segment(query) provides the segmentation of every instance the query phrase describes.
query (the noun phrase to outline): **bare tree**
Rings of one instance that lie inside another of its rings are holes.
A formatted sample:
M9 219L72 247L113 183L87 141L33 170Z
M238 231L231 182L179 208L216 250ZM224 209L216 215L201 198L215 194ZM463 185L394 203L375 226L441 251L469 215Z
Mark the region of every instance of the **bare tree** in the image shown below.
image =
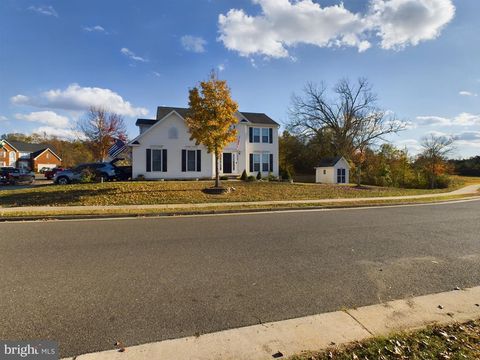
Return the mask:
M125 124L122 116L112 112L108 112L105 108L91 107L86 115L79 123L78 127L92 148L92 150L97 160L103 161L107 158L108 150L115 139L119 139L125 141L127 137Z
M455 149L454 145L455 138L451 136L439 136L432 134L423 138L421 144L423 150L419 156L420 163L422 163L429 182L430 188L434 189L437 185L437 180L438 176L444 173L446 169L447 158Z
M361 178L360 173L365 151L368 147L380 140L384 140L387 135L399 132L405 128L405 124L395 118L386 111L377 107L377 97L373 92L370 84L365 78L361 78L354 84L344 78L332 89L337 98L331 100L327 95L327 87L323 83L319 86L309 83L305 86L303 96L293 95L290 113L290 120L287 128L294 133L301 134L311 137L315 135L319 136L325 129L332 134L333 147L337 155L342 155L354 162L357 169L357 185L360 185Z

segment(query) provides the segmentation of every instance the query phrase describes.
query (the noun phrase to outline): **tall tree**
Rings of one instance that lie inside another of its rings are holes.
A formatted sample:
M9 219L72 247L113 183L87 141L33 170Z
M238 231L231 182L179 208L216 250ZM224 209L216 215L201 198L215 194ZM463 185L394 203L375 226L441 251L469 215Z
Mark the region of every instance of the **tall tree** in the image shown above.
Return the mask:
M207 149L208 153L213 153L215 157L215 187L220 187L219 170L219 158L225 146L230 143L236 141L237 131L235 127L238 121L235 114L238 109L237 103L232 100L229 88L225 80L219 80L216 74L212 72L208 80L200 82L199 87L192 88L189 92L189 109L186 121L188 127L191 135L190 139L195 141L197 145L202 143Z
M103 161L107 158L108 150L116 138L126 142L127 137L125 124L122 116L113 112L108 112L106 109L97 107L91 107L86 115L79 123L79 129L85 137L87 143L89 143L97 160Z
M431 135L423 138L421 144L423 150L419 156L418 160L423 166L429 182L430 188L434 189L437 185L437 180L439 176L445 173L448 168L447 159L448 155L452 153L454 150L453 144L455 140L455 137L439 136L432 134Z
M341 155L355 162L357 173L357 184L360 185L361 177L361 168L365 158L365 150L379 140L384 140L387 135L398 132L404 128L404 123L395 119L389 112L381 109L377 106L377 97L373 92L370 83L362 77L356 83L352 83L346 79L339 81L332 91L337 97L331 100L328 96L327 87L323 84L317 86L311 83L306 85L303 96L293 95L289 123L287 128L293 132L311 137L320 136L325 129L333 136L333 144L336 155Z

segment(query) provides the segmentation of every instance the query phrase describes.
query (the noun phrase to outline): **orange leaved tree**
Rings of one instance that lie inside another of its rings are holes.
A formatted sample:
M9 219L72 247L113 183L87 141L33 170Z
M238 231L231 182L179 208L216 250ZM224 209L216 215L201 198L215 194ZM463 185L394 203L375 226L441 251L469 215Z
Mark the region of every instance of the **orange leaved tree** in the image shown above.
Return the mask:
M236 140L237 131L234 126L238 121L235 115L238 108L237 102L233 101L230 94L230 90L225 80L219 80L213 71L208 80L200 82L199 87L195 87L189 91L189 109L186 121L188 127L191 135L190 139L195 141L197 145L202 144L207 148L208 153L213 153L215 157L215 187L220 187L219 170L219 158L225 146L230 143Z

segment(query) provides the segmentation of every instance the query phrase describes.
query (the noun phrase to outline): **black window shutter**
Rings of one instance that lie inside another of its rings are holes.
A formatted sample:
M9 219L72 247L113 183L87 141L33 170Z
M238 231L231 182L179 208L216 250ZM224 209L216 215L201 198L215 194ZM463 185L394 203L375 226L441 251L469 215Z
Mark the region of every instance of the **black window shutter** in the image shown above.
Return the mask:
M201 170L201 150L197 150L196 158L197 164L197 171L200 172Z
M253 128L251 127L249 127L249 142L252 143L253 141Z
M182 172L186 172L186 150L182 150Z
M273 168L273 154L270 154L269 157L269 161L270 165L269 163L270 167L269 165L270 170L268 171L272 172L274 171Z
M146 170L147 172L151 172L151 149L146 149Z
M167 172L167 149L163 149L162 152L162 170L163 172Z
M273 129L271 128L269 128L269 143L273 143Z
M253 154L250 154L249 157L249 171L252 172L254 171L253 156Z

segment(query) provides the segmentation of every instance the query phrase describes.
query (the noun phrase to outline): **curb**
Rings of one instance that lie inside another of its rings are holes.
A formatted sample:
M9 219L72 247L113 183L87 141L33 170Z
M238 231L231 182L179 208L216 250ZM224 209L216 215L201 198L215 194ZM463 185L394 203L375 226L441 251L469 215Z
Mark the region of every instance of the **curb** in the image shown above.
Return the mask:
M418 329L433 324L447 324L455 322L464 322L480 318L480 287L458 290L395 301L352 309L245 327L197 336L188 337L129 347L123 352L112 350L76 356L65 360L133 360L162 359L191 360L264 360L275 358L283 359L307 350L316 351L335 346L363 340L376 336L384 336L396 332Z
M411 201L392 203L366 204L334 205L295 207L266 207L246 209L207 210L175 211L152 213L145 213L137 214L133 213L127 214L83 214L61 215L43 215L11 216L0 216L0 223L5 222L39 221L62 220L78 220L103 219L149 218L185 216L208 215L237 214L242 214L272 212L301 211L318 210L352 209L365 208L375 208L399 206L426 205L437 205L454 203L473 200L479 200L480 196L471 196L457 199L441 199L432 201L418 202Z

